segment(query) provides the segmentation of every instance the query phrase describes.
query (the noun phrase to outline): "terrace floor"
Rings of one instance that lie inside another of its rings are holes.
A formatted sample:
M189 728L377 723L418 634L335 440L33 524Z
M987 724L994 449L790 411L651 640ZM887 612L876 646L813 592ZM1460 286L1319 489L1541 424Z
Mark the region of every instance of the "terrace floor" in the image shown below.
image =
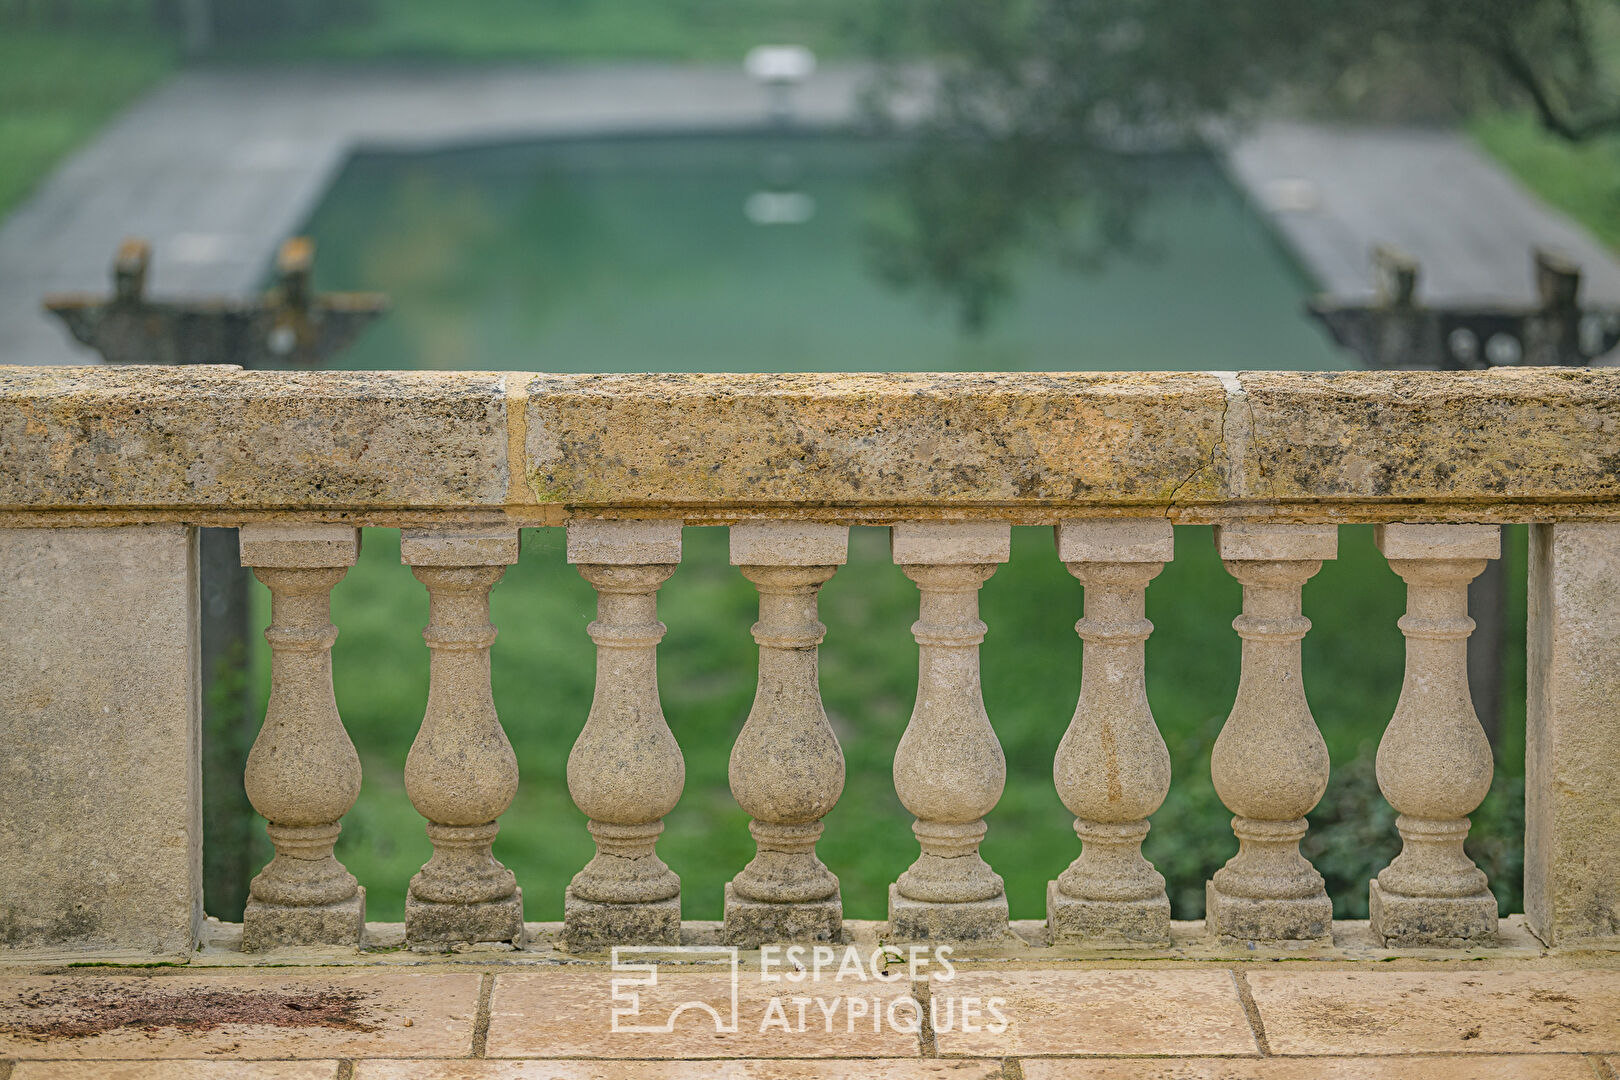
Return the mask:
M1139 957L1043 947L1039 923L1014 923L1015 934L995 946L956 950L949 972L925 949L915 965L872 966L881 923L848 923L848 940L796 979L785 955L718 950L716 924L688 923L686 951L608 958L579 958L557 951L555 924L532 924L524 953L483 949L444 956L406 952L398 925L372 924L373 953L307 950L247 958L233 948L237 928L211 923L204 947L187 964L74 967L44 956L0 966L0 1080L215 1080L698 1080L917 1078L964 1080L1185 1080L1424 1077L1433 1080L1508 1078L1614 1080L1620 1068L1620 953L1556 955L1542 948L1515 918L1504 922L1502 945L1465 953L1377 948L1363 923L1337 923L1332 949L1224 957L1200 942L1201 924L1177 923L1174 947Z

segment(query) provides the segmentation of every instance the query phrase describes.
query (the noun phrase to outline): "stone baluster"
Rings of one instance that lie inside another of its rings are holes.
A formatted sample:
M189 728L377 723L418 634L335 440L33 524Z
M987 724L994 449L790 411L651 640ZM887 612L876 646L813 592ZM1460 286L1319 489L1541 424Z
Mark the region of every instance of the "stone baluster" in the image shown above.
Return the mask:
M491 693L490 648L498 633L489 618L489 593L519 555L519 534L514 527L455 530L404 530L400 557L428 590L429 622L422 635L430 651L430 682L425 714L406 761L404 777L407 794L424 819L434 854L409 883L405 912L406 943L417 948L444 948L456 943L505 942L521 947L524 939L522 896L514 875L491 853L500 815L510 804L519 786L516 756L499 720Z
M681 916L680 881L654 850L666 814L675 808L684 786L684 759L662 713L657 682L656 647L667 629L657 618L656 593L681 560L681 521L581 521L567 525L567 557L598 592L598 614L587 630L597 646L596 686L588 718L568 758L568 785L575 804L587 815L597 854L573 879L565 894L564 940L571 949L599 948L622 943L679 944Z
M1145 617L1145 590L1173 555L1173 526L1164 518L1064 521L1057 528L1058 557L1084 586L1084 616L1075 626L1084 643L1082 680L1076 711L1054 758L1054 779L1059 796L1075 816L1074 829L1082 844L1081 854L1047 888L1048 935L1052 941L1159 944L1169 942L1170 907L1163 878L1143 856L1140 847L1149 831L1148 817L1160 807L1170 788L1170 755L1152 716L1145 688L1145 642L1154 627Z
M916 817L913 828L922 852L889 888L890 933L899 941L997 939L1008 932L1008 905L1002 880L980 856L979 845L987 830L983 817L998 804L1007 772L1003 753L983 705L978 648L987 630L978 616L978 589L1010 555L1010 525L1003 523L903 523L891 529L893 559L920 588L920 617L911 629L919 647L919 679L915 707L895 754L892 774L901 803Z
M1321 876L1298 849L1307 831L1305 816L1323 796L1330 775L1327 749L1308 706L1301 675L1301 642L1311 624L1301 613L1302 585L1336 554L1336 528L1329 526L1238 524L1215 529L1216 547L1229 572L1243 584L1243 612L1232 623L1243 640L1240 681L1234 705L1213 748L1211 766L1216 792L1231 812L1240 850L1206 885L1206 930L1217 938L1242 942L1330 944L1332 908Z
M750 830L756 842L756 857L726 886L724 936L728 943L750 947L769 941L838 940L843 929L839 881L816 856L815 844L822 831L821 819L835 806L846 777L843 754L823 708L818 681L817 650L827 628L817 620L817 593L847 558L847 527L795 522L762 522L733 525L730 531L730 560L758 588L761 616L751 630L759 648L758 684L753 706L730 755L730 787L740 806L751 816Z
M255 524L240 529L241 559L270 590L273 614L265 636L271 648L271 687L265 719L247 760L244 785L253 807L266 821L275 856L251 883L244 914L243 950L253 952L285 945L358 945L365 934L365 892L333 854L342 816L353 806L361 786L361 762L338 714L333 690L330 651L338 632L330 622L330 591L359 556L359 532L350 526Z
M1497 903L1483 874L1463 851L1471 814L1487 796L1493 775L1493 751L1473 707L1467 671L1467 640L1475 625L1468 615L1468 586L1500 552L1499 528L1493 525L1389 524L1376 529L1377 545L1408 586L1408 610L1398 623L1406 639L1406 668L1400 698L1377 751L1377 777L1384 796L1399 814L1396 824L1403 841L1402 851L1370 884L1370 915L1372 930L1387 943L1406 946L1478 944L1494 940L1498 922Z

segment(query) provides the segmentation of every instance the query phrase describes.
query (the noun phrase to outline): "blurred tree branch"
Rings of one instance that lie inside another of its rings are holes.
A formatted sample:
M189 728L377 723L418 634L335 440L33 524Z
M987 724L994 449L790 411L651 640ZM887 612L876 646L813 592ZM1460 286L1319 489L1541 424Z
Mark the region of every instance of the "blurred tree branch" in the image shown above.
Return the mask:
M893 62L876 96L878 115L904 89L903 59L928 57L934 107L913 132L916 147L893 174L889 197L868 233L873 266L890 283L945 295L954 303L966 330L982 329L1013 290L1012 253L1031 240L1057 244L1084 266L1138 242L1133 217L1148 195L1119 160L1131 152L1196 145L1211 125L1239 127L1269 105L1344 115L1369 99L1428 115L1421 102L1438 99L1455 116L1487 100L1528 103L1547 131L1574 142L1620 129L1620 0L1260 0L889 0L875 8L869 38L877 57Z

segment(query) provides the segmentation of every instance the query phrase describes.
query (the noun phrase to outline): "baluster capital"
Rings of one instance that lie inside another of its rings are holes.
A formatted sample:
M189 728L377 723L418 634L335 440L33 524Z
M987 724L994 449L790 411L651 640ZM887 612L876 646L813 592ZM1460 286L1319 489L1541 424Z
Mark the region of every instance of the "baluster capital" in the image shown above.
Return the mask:
M729 530L730 564L739 567L835 567L847 563L848 526L793 521L751 521L733 524Z
M504 527L469 527L464 528L404 529L401 536L401 562L412 567L448 567L509 566L518 562L520 550L519 529Z
M254 569L289 569L350 567L356 563L361 545L360 532L355 527L337 524L255 523L242 526L238 532L242 565Z

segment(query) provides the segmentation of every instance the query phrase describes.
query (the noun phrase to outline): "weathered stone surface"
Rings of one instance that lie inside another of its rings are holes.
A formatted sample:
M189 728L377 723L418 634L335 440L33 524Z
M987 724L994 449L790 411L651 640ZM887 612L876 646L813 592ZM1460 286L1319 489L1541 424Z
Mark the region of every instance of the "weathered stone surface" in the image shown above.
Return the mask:
M625 944L678 944L681 939L681 900L679 894L664 900L619 903L594 901L580 898L571 884L565 891L563 945L572 952L591 952Z
M891 554L896 565L957 565L1006 563L1010 558L1010 525L1004 522L904 522L891 528Z
M677 520L601 520L580 519L569 522L566 533L567 559L573 564L626 565L680 564L682 552L681 523Z
M817 617L817 594L847 556L847 527L789 522L748 522L730 529L731 560L757 587L760 617L751 630L760 651L755 701L729 756L728 780L735 799L748 814L757 854L725 887L724 939L749 948L764 942L791 940L836 940L841 932L841 899L838 880L816 855L815 844L823 829L821 819L834 807L846 780L843 753L822 704L818 678L818 648L827 630Z
M822 866L822 872L833 878L833 891L829 896L806 900L786 901L763 901L739 894L734 882L727 882L724 893L724 937L727 942L742 948L756 948L764 944L780 942L836 942L843 939L841 894L836 879ZM819 824L814 833L819 837Z
M240 529L242 560L271 591L271 624L264 634L271 647L271 687L264 720L248 757L243 784L256 811L264 818L276 854L252 881L244 911L243 950L252 952L290 945L359 944L365 928L365 891L333 854L342 818L358 797L362 775L361 762L338 714L333 688L330 651L338 632L330 622L330 591L357 559L359 530L339 525L255 522Z
M1397 813L1396 825L1403 842L1402 851L1371 885L1370 920L1373 932L1390 945L1453 945L1492 939L1497 931L1497 905L1485 875L1464 853L1469 817L1488 793L1493 773L1493 750L1475 713L1468 683L1467 640L1475 625L1468 615L1468 585L1500 552L1497 526L1389 524L1375 530L1378 545L1407 586L1407 614L1398 621L1406 641L1406 666L1400 698L1377 750L1377 777L1381 791Z
M1004 892L986 899L955 901L916 900L903 895L898 884L891 884L889 891L889 915L887 941L902 942L968 942L1001 940L1009 935L1009 906Z
M466 1057L471 1051L481 976L475 972L448 973L291 971L279 969L260 973L234 973L0 978L0 1058L31 1060L169 1059L173 1058L316 1059L376 1057Z
M1242 372L1242 397L1232 404L1248 443L1241 467L1229 478L1227 492L1233 498L1322 500L1335 498L1428 500L1615 499L1620 490L1620 371L1579 369L1498 368L1490 372ZM1234 430L1229 421L1227 447Z
M193 948L202 916L200 738L195 549L192 531L176 524L96 529L0 529L0 948L116 948L182 955Z
M417 811L427 819L426 831L434 846L432 857L411 880L406 907L406 940L414 947L433 947L459 943L523 941L522 897L512 872L493 856L491 846L499 829L496 819L508 808L518 789L518 764L492 699L489 649L498 634L489 617L489 593L518 555L518 530L502 528L480 531L404 530L401 556L428 590L429 624L422 634L431 654L428 698L422 724L407 757L404 773L406 791Z
M808 1061L776 1060L694 1061L590 1061L358 1062L353 1080L870 1080L878 1074L886 1080L1001 1080L1004 1075L1000 1061L959 1061L884 1059L880 1064L868 1059ZM1564 1080L1549 1074L1545 1080ZM1440 1080L1455 1080L1447 1075Z
M0 507L208 507L232 509L403 506L499 506L508 498L508 448L502 375L470 372L243 372L233 367L28 368L0 367Z
M598 947L606 943L656 942L674 944L680 941L680 880L655 853L664 818L676 806L684 786L684 762L678 745L664 718L658 694L656 648L667 627L657 619L656 593L681 560L679 522L583 521L568 526L568 557L598 592L598 616L587 628L597 646L596 683L590 713L569 755L567 773L571 796L587 818L598 851L567 887L564 940L574 949Z
M812 502L834 505L1007 504L1111 498L1166 502L1181 482L1207 463L1218 440L1225 396L1217 379L1204 374L652 375L535 376L527 385L528 480L539 501L596 505L772 505Z
M1302 683L1301 643L1312 622L1302 614L1302 586L1336 551L1336 530L1330 527L1241 523L1215 528L1215 544L1227 570L1243 584L1243 611L1232 623L1243 640L1238 697L1211 751L1211 775L1217 794L1234 815L1232 823L1240 851L1206 883L1206 930L1215 939L1237 943L1324 945L1330 942L1332 907L1323 879L1298 848L1307 831L1306 817L1325 793L1330 769L1328 750L1312 716Z
M1145 617L1145 589L1174 553L1173 529L1166 519L1156 518L1060 522L1056 545L1070 572L1085 585L1084 615L1075 628L1085 642L1082 684L1076 709L1055 756L1053 775L1058 794L1075 818L1074 827L1083 851L1047 890L1048 934L1051 941L1161 943L1169 941L1170 908L1163 877L1140 853L1149 828L1147 818L1158 809L1170 789L1171 765L1168 750L1153 719L1145 688L1145 642L1154 627Z
M916 820L913 827L921 854L889 889L889 929L898 941L998 939L1007 933L1008 908L1001 876L993 872L980 853L980 843L987 829L984 819L1000 799L1006 781L1005 757L983 704L978 649L988 629L978 617L978 589L1010 555L1010 525L993 522L900 523L892 531L892 558L919 587L919 620L911 627L919 649L919 677L914 709L894 755L893 773L897 795Z
M1230 973L1223 970L1075 970L991 972L958 971L953 979L930 979L929 994L936 1003L933 1026L936 1045L941 1055L1112 1055L1258 1054L1258 1048ZM998 1008L1007 1021L1004 1032L989 1029L995 1018L983 1012L989 999L999 999ZM977 999L978 1016L965 1029L961 1009L970 997ZM946 1001L954 1002L952 1014L946 1011Z
M1417 1054L1440 1053L1608 1052L1620 1045L1620 971L1303 971L1290 964L1291 972L1255 970L1246 975L1273 1054Z
M337 1080L339 1061L230 1061L167 1060L156 1062L125 1062L107 1061L85 1062L20 1062L12 1072L9 1080Z
M1050 522L1067 510L1158 507L1183 520L1368 520L1384 505L1421 505L1428 520L1480 520L1480 506L1512 520L1533 519L1535 502L1561 502L1581 516L1620 517L1620 370L1520 369L1467 372L1038 373L855 375L585 375L447 372L244 372L229 368L82 368L0 367L0 510L102 507L127 515L146 508L209 512L226 521L296 507L366 514L383 509L446 516L505 508L538 517L602 509L728 520L771 506L804 518L832 510L887 522L961 513Z
M1447 897L1413 897L1385 890L1375 877L1369 883L1369 921L1373 932L1388 945L1396 947L1470 947L1493 942L1498 930L1498 903L1489 890L1465 896Z
M909 983L836 982L827 971L820 980L767 981L756 971L683 971L666 964L649 973L575 967L532 973L497 974L492 998L486 1057L628 1058L641 1059L796 1057L813 1058L917 1058L920 1054L919 1035L874 1022L872 1013L911 993ZM848 1024L843 998L862 998L867 1012ZM819 996L838 1009L829 1022L812 1000ZM884 1075L885 1062L868 1062L872 1075ZM627 964L651 964L652 956L629 956ZM803 1027L794 997L805 1003ZM903 1005L899 1015L908 1019L916 1015Z
M1427 1055L1411 1057L1386 1056L1243 1059L1204 1058L1115 1060L1031 1059L1022 1063L1024 1080L1592 1080L1592 1073L1585 1060L1574 1055L1476 1055L1440 1056ZM429 1073L420 1080L439 1080Z
M1531 527L1527 738L1526 759L1525 912L1536 935L1551 945L1620 944L1620 737L1620 525L1560 523Z

